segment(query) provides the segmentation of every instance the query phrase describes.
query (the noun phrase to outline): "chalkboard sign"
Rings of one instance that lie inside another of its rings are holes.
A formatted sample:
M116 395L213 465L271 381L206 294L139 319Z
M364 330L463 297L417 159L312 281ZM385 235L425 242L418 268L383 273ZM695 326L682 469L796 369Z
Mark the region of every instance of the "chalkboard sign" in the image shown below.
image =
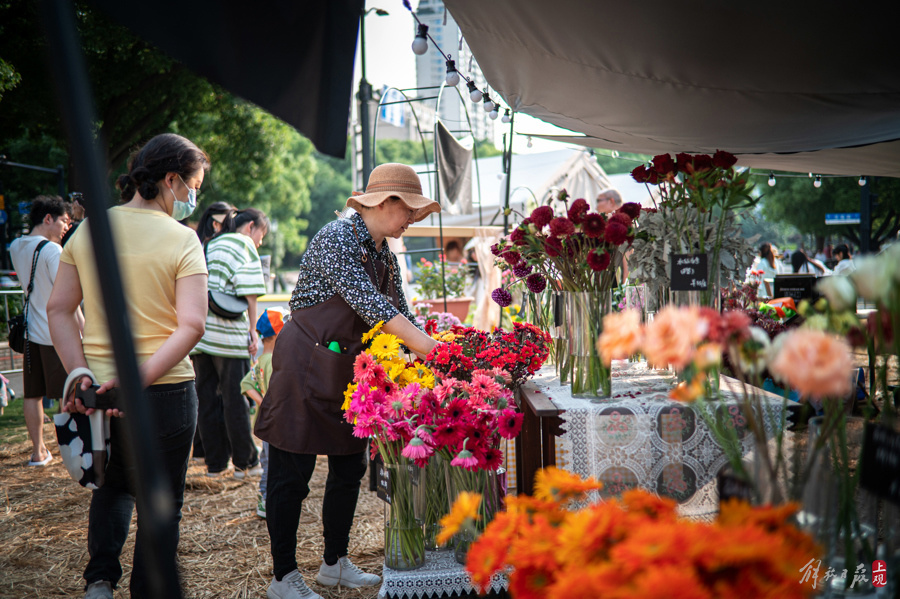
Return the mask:
M865 429L863 451L861 459L860 485L875 495L900 505L900 433L885 426L868 423Z
M376 462L376 493L379 498L389 504L391 503L391 485L390 470L385 467L383 463L380 460Z
M789 297L793 299L798 306L801 300L808 299L814 303L820 296L815 289L817 282L817 276L809 274L778 274L774 280L774 289L773 298Z
M717 487L720 503L729 499L736 499L748 502L753 502L754 496L752 485L739 476L735 475L731 467L726 466L721 469L717 475Z
M706 254L671 254L670 259L670 289L674 291L703 291L708 289L708 271Z

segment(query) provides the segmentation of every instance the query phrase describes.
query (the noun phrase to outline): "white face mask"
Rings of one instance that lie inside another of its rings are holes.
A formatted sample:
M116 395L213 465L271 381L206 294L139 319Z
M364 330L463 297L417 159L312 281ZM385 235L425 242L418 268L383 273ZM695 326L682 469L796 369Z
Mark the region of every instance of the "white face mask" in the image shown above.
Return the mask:
M179 178L188 190L188 201L186 202L179 201L172 188L169 190L173 192L174 203L173 207L172 218L179 221L189 217L195 209L197 204L197 193L195 189L188 187L179 174Z

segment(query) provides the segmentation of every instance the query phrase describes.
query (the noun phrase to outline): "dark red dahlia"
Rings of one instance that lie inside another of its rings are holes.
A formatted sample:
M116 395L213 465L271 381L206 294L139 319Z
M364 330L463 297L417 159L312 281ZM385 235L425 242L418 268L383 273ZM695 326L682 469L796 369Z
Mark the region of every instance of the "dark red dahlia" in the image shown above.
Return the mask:
M537 229L541 229L553 219L553 210L548 206L540 206L532 212L529 218L532 224L534 224Z
M611 261L611 258L609 253L605 251L592 250L587 257L587 261L588 265L592 270L597 272L605 270L609 265Z
M606 221L602 215L595 213L590 213L585 216L585 219L582 225L582 229L585 235L590 238L598 238L602 237L606 226Z
M565 237L571 235L575 232L575 227L572 221L565 217L558 217L551 220L550 225L550 233L555 237Z
M627 241L629 234L628 228L620 222L612 221L607 224L605 231L605 238L610 244L619 245Z
M624 204L619 210L627 215L632 219L636 219L639 217L641 210L641 205L633 202L629 202Z
M582 223L589 209L589 204L585 199L579 198L574 201L568 210L568 217L576 226Z

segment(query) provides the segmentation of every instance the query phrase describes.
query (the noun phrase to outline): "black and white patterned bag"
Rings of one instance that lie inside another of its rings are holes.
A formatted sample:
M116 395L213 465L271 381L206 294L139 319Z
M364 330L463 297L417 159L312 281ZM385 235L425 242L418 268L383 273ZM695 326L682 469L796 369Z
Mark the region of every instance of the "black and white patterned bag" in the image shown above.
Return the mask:
M77 482L88 489L99 489L104 482L105 470L110 454L110 444L109 419L103 410L95 410L90 416L76 412L55 414L54 421L60 455L69 474ZM64 387L63 402L74 390L74 385L78 383L83 376L88 376L97 384L95 377L88 368L78 368L69 374Z

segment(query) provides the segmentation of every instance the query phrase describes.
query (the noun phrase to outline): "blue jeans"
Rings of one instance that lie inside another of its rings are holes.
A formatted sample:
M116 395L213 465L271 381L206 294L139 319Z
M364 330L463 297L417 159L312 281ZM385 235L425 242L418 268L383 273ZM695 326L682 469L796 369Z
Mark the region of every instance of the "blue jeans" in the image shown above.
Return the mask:
M126 441L127 431L125 422L118 418L112 418L110 430L111 452L104 485L99 489L93 491L89 514L88 547L90 559L84 573L87 585L99 581L108 581L115 587L123 574L119 558L128 534L133 510L135 506L134 467L127 458ZM167 529L161 536L165 541L161 557L165 560L175 560L177 549L186 475L192 442L196 426L198 402L194 380L181 383L157 385L148 387L147 396L153 416L153 424L160 452L157 458L163 469L163 475L171 489L174 508L171 519L166 523ZM130 582L131 597L142 597L149 593L145 556L147 550L145 537L140 533L145 525L138 511L138 529L136 533L133 566Z

